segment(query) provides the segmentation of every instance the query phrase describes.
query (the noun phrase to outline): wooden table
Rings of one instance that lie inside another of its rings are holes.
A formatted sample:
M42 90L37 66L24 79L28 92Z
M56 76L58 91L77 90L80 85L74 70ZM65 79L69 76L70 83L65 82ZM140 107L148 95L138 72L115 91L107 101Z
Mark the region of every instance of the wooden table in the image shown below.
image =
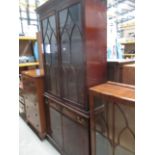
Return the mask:
M90 88L90 115L91 137L91 147L92 155L104 155L102 154L109 155L134 155L135 149L135 90L134 86L109 81L109 82Z

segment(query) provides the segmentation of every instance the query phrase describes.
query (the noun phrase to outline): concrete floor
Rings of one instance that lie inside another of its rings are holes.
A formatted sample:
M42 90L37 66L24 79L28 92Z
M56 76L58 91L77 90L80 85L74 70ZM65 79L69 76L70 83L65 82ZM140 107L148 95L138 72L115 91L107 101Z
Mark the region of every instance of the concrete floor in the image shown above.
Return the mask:
M54 147L46 140L41 141L28 125L22 120L23 119L19 117L19 155L60 155Z

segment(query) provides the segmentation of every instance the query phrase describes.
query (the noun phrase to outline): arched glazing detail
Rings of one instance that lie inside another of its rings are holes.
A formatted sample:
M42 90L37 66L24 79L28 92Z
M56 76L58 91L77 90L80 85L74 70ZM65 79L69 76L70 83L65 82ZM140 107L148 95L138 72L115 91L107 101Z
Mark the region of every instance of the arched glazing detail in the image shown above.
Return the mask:
M61 41L61 54L63 77L63 98L79 104L83 104L84 100L83 94L84 86L84 71L83 67L84 63L83 46L82 37L81 14L81 6L80 4L76 4L59 12L59 17Z
M103 151L106 152L107 155L111 155L111 151L112 149L113 155L134 155L135 149L135 110L134 106L126 104L120 103L108 102L104 102L104 106L103 111L99 108L95 108L95 118L96 142L96 153L97 155L101 155ZM106 147L101 147L101 145L103 145ZM100 102L103 101L100 98ZM98 112L96 109L100 110ZM101 106L102 105L98 106L101 107ZM111 146L111 147L108 146L112 145Z
M58 49L56 33L56 27L55 16L50 16L49 18L45 19L42 21L43 33L43 44L44 46L45 62L46 67L45 65L46 72L45 77L47 82L46 83L46 88L48 92L54 95L59 96L60 96L60 89L59 74L58 57Z

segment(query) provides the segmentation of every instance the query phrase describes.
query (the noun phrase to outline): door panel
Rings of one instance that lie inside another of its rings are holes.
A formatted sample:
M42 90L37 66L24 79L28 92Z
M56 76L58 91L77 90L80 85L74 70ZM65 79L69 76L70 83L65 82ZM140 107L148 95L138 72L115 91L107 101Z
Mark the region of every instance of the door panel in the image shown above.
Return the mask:
M60 96L60 73L59 64L58 47L58 43L57 39L58 35L56 29L56 24L55 15L53 15L42 21L43 33L42 32L43 36L44 49L45 55L45 70L46 74L45 75L46 87L46 91L47 91L52 94L58 96Z
M62 65L63 85L63 98L71 101L77 104L84 104L84 99L82 94L84 94L84 60L83 43L83 39L81 21L81 4L79 3L74 5L59 12L60 33L61 41L61 53Z
M63 116L63 127L64 143L64 150L67 155L89 155L88 148L89 148L88 133L88 129L87 129L71 120L65 116Z
M52 137L58 145L62 148L63 146L62 129L62 121L61 117L62 119L61 113L60 113L54 109L50 107L50 123L51 133Z

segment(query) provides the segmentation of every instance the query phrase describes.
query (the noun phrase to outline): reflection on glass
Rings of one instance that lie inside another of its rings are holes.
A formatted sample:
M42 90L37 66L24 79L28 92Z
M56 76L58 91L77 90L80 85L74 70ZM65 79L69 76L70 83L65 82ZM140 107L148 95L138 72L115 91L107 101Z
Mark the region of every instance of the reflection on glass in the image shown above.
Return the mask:
M62 63L65 64L69 64L70 62L70 44L69 37L67 33L64 33L62 37L61 44L62 59Z

